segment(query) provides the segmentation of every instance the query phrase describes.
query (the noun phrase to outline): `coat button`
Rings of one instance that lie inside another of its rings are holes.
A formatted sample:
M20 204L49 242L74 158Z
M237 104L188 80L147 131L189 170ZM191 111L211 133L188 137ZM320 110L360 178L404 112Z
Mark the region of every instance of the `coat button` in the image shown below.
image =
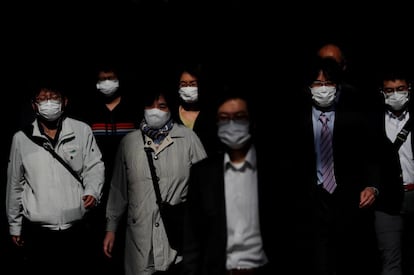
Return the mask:
M159 227L159 223L157 221L155 224L155 227Z
M154 158L156 161L158 158L158 156L155 155Z
M147 141L147 145L151 145L152 142L151 141Z

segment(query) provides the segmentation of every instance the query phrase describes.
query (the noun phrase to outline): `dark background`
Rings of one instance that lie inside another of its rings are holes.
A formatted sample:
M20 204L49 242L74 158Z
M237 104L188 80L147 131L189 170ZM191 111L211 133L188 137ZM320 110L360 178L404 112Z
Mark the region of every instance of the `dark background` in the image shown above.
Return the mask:
M222 0L218 1L138 0L64 1L14 1L2 10L2 47L7 70L15 77L48 67L69 68L76 70L83 76L88 73L88 68L98 60L108 55L115 55L128 66L136 67L145 60L164 61L168 60L172 62L190 59L216 64L218 68L234 67L239 68L241 64L263 66L269 64L281 69L279 65L289 65L289 58L306 63L305 57L324 41L335 41L342 45L354 69L366 73L374 69L385 60L400 57L413 58L411 36L412 21L410 9L393 1L392 4L362 7L358 4L322 1L308 1L304 4L295 1L280 3L261 1Z
M116 58L133 78L146 66L158 63L171 64L184 61L194 61L208 64L221 77L251 76L250 79L257 79L264 75L269 83L274 79L294 79L307 64L308 59L325 40L338 43L346 53L351 71L356 78L366 80L375 77L377 71L382 65L395 60L404 59L406 64L411 64L413 56L411 11L407 6L394 1L383 5L377 3L363 7L357 3L345 3L330 1L289 2L226 0L217 1L153 0L116 0L64 1L15 1L3 4L1 33L3 75L9 91L18 98L26 89L30 79L51 71L57 74L73 75L71 84L78 83L71 92L77 97L87 80L93 78L93 65L106 58Z
M11 136L21 125L23 113L28 108L30 84L37 78L47 75L64 76L71 91L70 97L74 100L88 100L88 94L94 87L94 65L107 58L116 59L128 75L132 87L139 88L140 72L155 65L166 66L180 62L198 62L206 64L213 73L212 79L234 79L254 88L254 93L265 112L284 105L292 106L296 103L291 91L301 79L301 74L310 58L321 44L328 41L338 43L345 51L349 69L356 82L361 84L362 92L368 94L374 91L375 78L381 68L398 60L404 68L413 73L412 12L406 5L394 1L381 5L377 3L345 3L330 1L307 2L291 1L190 1L128 0L76 1L4 1L0 10L1 63L2 67L1 82L4 139L1 154L1 217L4 215L4 192L6 183L5 174ZM11 258L1 254L13 255L8 251L7 221L3 217L0 221L0 259L7 261Z

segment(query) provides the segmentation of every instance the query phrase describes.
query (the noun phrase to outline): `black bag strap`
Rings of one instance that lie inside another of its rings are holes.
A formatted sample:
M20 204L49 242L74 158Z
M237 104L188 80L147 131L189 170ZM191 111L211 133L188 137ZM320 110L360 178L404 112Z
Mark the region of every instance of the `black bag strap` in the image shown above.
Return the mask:
M156 172L152 157L152 148L146 147L144 149L146 153L148 161L152 179L154 189L156 197L156 203L159 205L161 205L162 201L162 199L158 182L159 182L159 179L157 175L156 176Z
M398 133L396 138L393 144L397 151L400 147L400 146L404 143L410 133L411 127L412 122L413 120L411 115L410 117L404 125L400 132Z
M30 140L31 140L36 144L42 147L47 151L52 154L52 156L60 162L75 178L81 185L84 188L83 182L80 176L74 171L72 167L57 154L51 146L49 142L46 141L42 138L33 136L33 125L28 125L31 127L26 127L22 130Z

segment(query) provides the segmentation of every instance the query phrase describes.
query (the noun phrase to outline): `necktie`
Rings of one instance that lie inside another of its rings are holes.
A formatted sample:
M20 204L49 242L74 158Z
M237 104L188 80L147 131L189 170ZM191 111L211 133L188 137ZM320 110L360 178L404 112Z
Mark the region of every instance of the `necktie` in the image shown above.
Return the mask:
M333 161L332 144L332 134L328 126L328 119L324 113L320 114L320 119L322 123L321 135L320 140L320 151L322 174L322 182L323 186L329 193L333 193L336 187L336 183L334 175Z

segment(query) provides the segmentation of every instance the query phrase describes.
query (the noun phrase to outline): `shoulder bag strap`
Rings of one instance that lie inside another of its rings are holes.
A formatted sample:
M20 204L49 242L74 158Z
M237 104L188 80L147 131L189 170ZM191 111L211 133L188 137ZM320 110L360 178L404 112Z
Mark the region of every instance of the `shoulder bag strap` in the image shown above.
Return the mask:
M411 115L410 117L404 125L400 132L398 133L396 138L393 144L397 151L403 143L404 143L407 138L409 133L410 133L410 126L413 120Z
M75 178L80 183L82 187L84 187L83 182L79 175L73 170L71 166L60 157L54 150L48 142L40 138L38 138L34 137L32 133L33 133L32 126L30 131L30 128L27 127L23 130L23 131L29 139L33 141L36 144L42 147L47 151L52 154L52 156L60 162Z
M158 182L159 180L158 176L156 174L155 167L153 163L152 154L151 155L152 149L150 148L144 148L145 151L147 156L148 161L152 179L154 189L156 197L156 202L159 206L161 204L162 200L162 199Z

